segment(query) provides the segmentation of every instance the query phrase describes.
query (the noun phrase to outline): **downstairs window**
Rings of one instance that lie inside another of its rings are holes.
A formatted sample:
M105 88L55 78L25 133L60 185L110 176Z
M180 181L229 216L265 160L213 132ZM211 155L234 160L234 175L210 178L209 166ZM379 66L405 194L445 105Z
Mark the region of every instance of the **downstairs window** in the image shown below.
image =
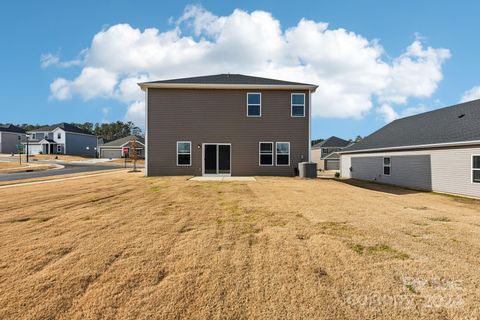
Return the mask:
M191 142L189 141L178 141L177 144L177 166L190 166L191 164Z
M475 183L480 183L480 155L475 155L477 156L472 156L472 182Z
M277 142L276 145L276 165L279 166L289 166L290 164L290 143L288 142Z
M259 165L262 166L269 166L273 165L273 142L260 142L259 145Z
M383 174L387 176L390 176L391 174L391 158L389 157L384 157L383 160Z

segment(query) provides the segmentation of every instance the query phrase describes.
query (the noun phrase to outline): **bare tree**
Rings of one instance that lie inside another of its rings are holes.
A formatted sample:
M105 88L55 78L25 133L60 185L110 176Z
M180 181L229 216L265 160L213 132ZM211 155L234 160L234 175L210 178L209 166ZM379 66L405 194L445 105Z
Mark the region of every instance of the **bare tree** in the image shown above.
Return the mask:
M133 172L137 172L136 166L136 162L138 158L137 148L139 147L137 142L135 137L131 141L130 139L129 148L130 146L130 151L128 154L129 158L133 160Z

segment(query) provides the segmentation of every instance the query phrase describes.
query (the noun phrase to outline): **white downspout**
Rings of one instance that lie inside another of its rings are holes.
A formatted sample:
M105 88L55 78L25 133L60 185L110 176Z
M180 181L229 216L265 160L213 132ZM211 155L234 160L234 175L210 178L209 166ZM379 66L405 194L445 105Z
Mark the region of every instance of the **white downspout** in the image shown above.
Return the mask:
M149 115L148 108L148 88L145 88L145 147L145 166L144 171L145 176L148 176L148 113Z
M309 99L308 106L309 104L308 119L308 128L309 132L308 137L308 162L311 162L311 90L309 90Z

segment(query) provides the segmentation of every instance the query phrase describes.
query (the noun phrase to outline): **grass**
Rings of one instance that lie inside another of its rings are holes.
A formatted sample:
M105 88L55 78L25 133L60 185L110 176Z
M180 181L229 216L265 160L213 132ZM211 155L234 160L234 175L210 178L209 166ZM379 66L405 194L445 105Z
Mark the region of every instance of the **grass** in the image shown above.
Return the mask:
M449 222L453 221L448 217L444 216L437 216L435 217L429 217L428 219L432 221L441 222Z
M0 190L0 312L2 319L83 319L248 319L323 319L402 319L473 318L480 313L480 281L476 267L480 263L479 248L480 207L475 203L460 203L453 198L426 193L395 194L389 186L388 192L381 194L381 188L372 191L333 180L304 180L288 178L257 178L256 182L207 183L187 181L185 177L144 178L140 175L120 172L96 177ZM420 286L403 282L403 278L421 279L419 283L446 281L459 284L453 287L437 286ZM427 217L445 217L450 223L436 223ZM460 304L448 304L460 298Z
M8 169L15 168L24 167L27 165L23 163L20 166L19 162L14 162L0 161L0 169ZM2 172L1 170L0 173Z

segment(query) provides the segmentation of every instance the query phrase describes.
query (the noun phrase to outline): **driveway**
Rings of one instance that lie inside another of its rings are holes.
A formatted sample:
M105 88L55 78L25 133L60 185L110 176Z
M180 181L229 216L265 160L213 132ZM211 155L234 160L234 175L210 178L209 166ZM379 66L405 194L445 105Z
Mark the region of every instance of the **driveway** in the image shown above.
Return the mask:
M60 164L65 167L61 169L50 170L31 172L9 173L0 174L0 181L11 181L25 179L39 178L60 175L79 173L100 171L105 170L118 169L122 168L117 165L93 164L83 164L64 162L60 162L56 161L51 163ZM36 163L50 163L49 161L40 161Z

